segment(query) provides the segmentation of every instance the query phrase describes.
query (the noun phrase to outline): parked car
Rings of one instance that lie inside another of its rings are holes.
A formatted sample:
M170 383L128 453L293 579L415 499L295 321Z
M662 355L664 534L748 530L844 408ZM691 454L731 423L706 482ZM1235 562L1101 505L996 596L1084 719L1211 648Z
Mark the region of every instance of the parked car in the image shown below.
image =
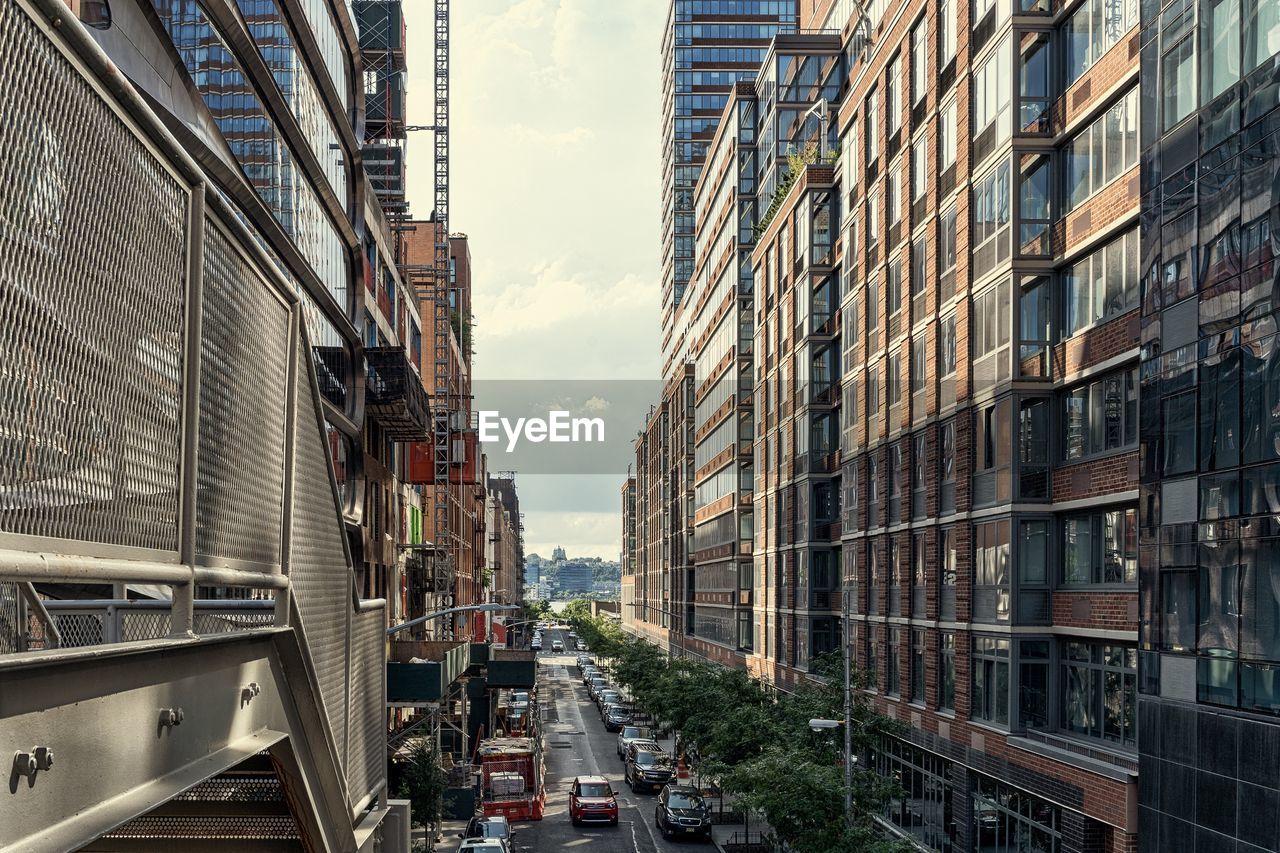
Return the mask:
M633 742L646 741L652 742L652 734L648 728L635 725L624 725L618 734L616 750L619 759L625 759L627 747Z
M655 743L638 742L629 746L624 771L624 778L634 792L645 790L659 790L675 777L674 761Z
M589 651L587 643L580 639L576 641L576 646L579 651L585 652Z
M598 675L599 671L597 667L593 665L588 665L583 667L582 672L582 677L584 684L589 684L592 677Z
M606 730L612 732L620 731L624 725L629 724L633 718L632 712L626 706L619 704L611 704L606 706L606 710L604 716L604 721Z
M665 840L676 836L697 837L710 842L712 829L709 809L697 789L686 785L667 785L660 794L655 809L655 823Z
M614 826L618 825L618 804L614 793L608 780L601 776L577 776L573 781L570 791L570 815L572 824L576 826L586 823L607 823Z
M600 691L608 687L608 681L603 675L597 675L592 677L588 685L588 692L593 701L598 697Z
M552 652L563 653L565 649L562 641L558 640L553 640L552 645Z
M596 699L597 706L603 720L606 705L613 703L621 703L622 699L622 694L617 689L605 689L598 692Z
M478 816L471 818L465 831L459 834L460 839L492 839L502 841L509 849L513 849L514 841L514 832L505 816Z

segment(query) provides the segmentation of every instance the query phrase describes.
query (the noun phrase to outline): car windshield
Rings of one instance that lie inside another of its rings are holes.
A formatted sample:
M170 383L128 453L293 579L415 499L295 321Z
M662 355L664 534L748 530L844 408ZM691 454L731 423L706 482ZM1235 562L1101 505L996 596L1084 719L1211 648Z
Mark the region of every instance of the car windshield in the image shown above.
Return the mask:
M581 783L579 797L606 797L612 795L612 791L607 783Z
M487 838L505 838L508 834L508 828L506 824L498 822L485 822L480 825L481 835Z
M669 766L671 762L670 758L663 753L650 752L644 751L637 751L635 759L636 764L642 766Z
M669 796L668 807L678 809L690 809L692 808L701 809L705 807L705 803L701 797L695 794L691 794L680 792L671 792Z

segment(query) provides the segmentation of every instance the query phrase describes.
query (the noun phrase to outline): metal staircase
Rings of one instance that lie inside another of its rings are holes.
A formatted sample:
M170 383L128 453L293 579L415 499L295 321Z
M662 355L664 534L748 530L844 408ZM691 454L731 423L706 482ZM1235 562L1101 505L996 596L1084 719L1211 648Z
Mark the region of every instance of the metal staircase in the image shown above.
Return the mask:
M387 800L383 602L357 598L309 340L295 292L180 146L59 0L0 0L0 377L0 764L8 771L0 798L0 850L408 850L408 805ZM252 601L197 602L197 588L237 589ZM94 601L44 601L50 588L97 591ZM145 605L123 599L124 589L160 589L166 598Z

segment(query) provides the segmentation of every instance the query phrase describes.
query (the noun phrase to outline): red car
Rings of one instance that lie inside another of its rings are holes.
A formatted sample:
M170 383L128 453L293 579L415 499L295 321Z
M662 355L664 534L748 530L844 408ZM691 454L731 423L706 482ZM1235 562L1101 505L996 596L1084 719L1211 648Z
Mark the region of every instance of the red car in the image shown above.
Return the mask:
M572 824L576 826L586 823L606 823L613 826L618 825L618 807L617 800L607 779L601 776L579 776L574 779L570 794L570 815Z

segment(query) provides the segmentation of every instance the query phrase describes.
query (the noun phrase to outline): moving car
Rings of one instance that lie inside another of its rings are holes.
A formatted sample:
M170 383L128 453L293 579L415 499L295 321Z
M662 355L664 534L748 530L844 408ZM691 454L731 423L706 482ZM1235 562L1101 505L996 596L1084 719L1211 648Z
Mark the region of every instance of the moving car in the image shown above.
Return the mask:
M558 640L553 640L552 645L552 652L563 653L565 649L562 641Z
M616 797L608 781L602 776L577 776L573 781L570 791L570 816L572 824L576 826L586 823L607 823L614 826L618 825L618 805Z
M532 642L530 647L532 651L538 652L542 651L542 642L540 638L535 637Z
M674 761L655 743L638 742L629 746L624 771L624 778L634 792L645 790L659 790L675 777Z
M506 845L508 849L513 849L514 835L506 816L477 816L471 818L465 831L459 834L459 838L470 839L493 839L501 841Z
M655 823L665 840L677 836L694 836L706 841L711 839L711 822L709 809L697 789L686 785L668 785L662 790L655 808Z
M624 725L618 734L616 750L619 759L625 759L627 747L633 742L644 741L652 742L652 734L648 728L635 725Z
M631 711L626 707L620 704L608 704L604 714L604 721L606 730L612 732L620 731L623 726L631 722L633 718Z

